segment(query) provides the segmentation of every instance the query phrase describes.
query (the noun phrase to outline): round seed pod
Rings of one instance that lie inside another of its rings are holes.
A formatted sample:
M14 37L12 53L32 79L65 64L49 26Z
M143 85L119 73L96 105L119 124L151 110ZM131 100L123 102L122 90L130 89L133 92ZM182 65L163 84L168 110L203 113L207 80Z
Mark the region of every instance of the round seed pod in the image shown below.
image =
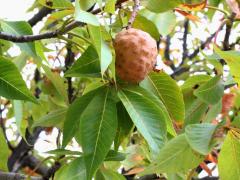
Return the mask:
M156 63L158 51L157 53L157 46L155 40L147 33L141 30L130 28L122 31L117 34L114 42L114 46L116 54L116 70L119 78L125 81L132 83L138 83L143 80L146 76L154 67Z

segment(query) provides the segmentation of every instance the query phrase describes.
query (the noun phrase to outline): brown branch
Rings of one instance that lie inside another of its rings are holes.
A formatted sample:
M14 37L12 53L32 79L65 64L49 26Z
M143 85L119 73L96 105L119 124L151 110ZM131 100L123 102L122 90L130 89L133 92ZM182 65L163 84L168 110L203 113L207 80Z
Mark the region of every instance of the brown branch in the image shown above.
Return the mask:
M229 18L228 17L228 22L226 24L226 31L223 44L223 50L228 51L226 50L230 50L229 40L231 32L232 26L233 28L233 23L236 16L235 12L234 14L233 12Z
M32 18L28 20L28 23L32 26L34 26L46 16L52 12L54 10L46 7L44 7L40 9L37 14L35 14Z
M9 173L1 172L0 170L0 179L3 180L23 180L27 179L28 176L22 175L23 174L13 173ZM40 177L35 177L31 176L31 178L30 176L31 180L44 180Z
M185 60L188 56L187 42L187 38L189 31L189 20L187 20L184 22L184 26L183 41L183 48L182 63L181 61L180 66L184 64Z
M127 29L131 28L134 21L137 15L138 9L139 11L140 1L138 0L134 0L134 4L132 13L131 14L130 18L128 22Z

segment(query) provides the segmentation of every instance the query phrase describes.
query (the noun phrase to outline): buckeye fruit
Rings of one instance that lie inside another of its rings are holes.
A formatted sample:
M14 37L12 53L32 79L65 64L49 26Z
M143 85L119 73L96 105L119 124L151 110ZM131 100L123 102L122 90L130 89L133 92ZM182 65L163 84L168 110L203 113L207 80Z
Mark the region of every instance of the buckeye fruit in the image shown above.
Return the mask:
M118 75L120 79L132 83L138 83L143 80L146 76L154 67L156 63L157 55L157 46L155 40L147 33L141 30L132 28L125 30L123 30L117 34L114 42L114 46L116 54L116 70Z

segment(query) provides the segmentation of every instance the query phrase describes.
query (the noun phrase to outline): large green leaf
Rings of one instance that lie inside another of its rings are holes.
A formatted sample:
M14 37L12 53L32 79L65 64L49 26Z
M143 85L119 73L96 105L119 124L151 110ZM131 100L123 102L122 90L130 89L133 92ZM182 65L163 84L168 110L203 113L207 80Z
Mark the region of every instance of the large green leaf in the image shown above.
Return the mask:
M224 180L228 180L239 179L240 175L240 142L239 133L237 137L237 132L233 131L229 131L227 136L224 142L220 152L218 166L220 178Z
M114 101L111 96L110 90L107 88L96 94L82 114L80 121L80 134L82 146L83 151L85 155L84 158L87 171L87 179L90 180L96 172L99 167L104 160L106 156L109 151L117 130L117 114L116 105Z
M6 140L3 133L2 129L0 129L0 142L1 146L0 151L0 170L7 171L8 171L7 163L8 161L8 157L10 154L10 150L8 148L8 144L7 146Z
M155 163L145 170L145 173L169 173L186 172L190 169L197 167L200 162L204 159L204 156L202 156L193 151L188 143L186 139L185 134L183 134L174 138L167 143L161 150Z
M5 98L11 99L24 100L31 101L37 103L37 101L36 100L28 89L23 79L22 78L20 73L14 63L7 59L2 57L0 57L0 96L7 97Z
M44 116L43 116L37 120L35 121L34 122L32 126L33 128L38 126L45 127L57 127L61 129L62 129L63 123L64 120L66 115L67 109L68 108L59 108L61 109L57 109L50 112Z
M140 14L145 17L149 20L153 22L157 28L159 33L164 36L165 36L171 33L173 30L177 22L176 20L176 16L173 11L169 11L162 13L154 13L145 9L141 11L140 10Z
M40 4L49 8L56 9L63 9L67 8L68 9L73 8L73 7L72 3L68 0L38 0L38 4L39 2Z
M164 0L147 0L145 4L146 4L146 8L153 12L159 13L164 12L170 10L172 10L183 2L182 0L166 0L168 1Z
M240 60L239 62L240 56L240 52L238 51L222 51L218 48L215 46L214 48L216 52L221 58L225 60L225 61L228 65L230 69L230 72L234 79L239 85L240 83L240 75L239 71L240 67Z
M101 31L101 28L97 26L88 25L88 29L91 39L92 42L98 54L100 61L101 72L103 76L104 73L107 69L110 64L111 64L112 60L112 53L110 48L103 39Z
M136 89L126 88L119 91L118 95L129 114L132 120L136 126L138 130L143 136L146 140L153 154L158 153L163 146L165 142L166 138L166 130L165 115L161 112L164 112L158 107L156 103L149 98L148 93L146 90L143 95L143 90L135 88Z
M84 160L81 156L80 158L77 158L68 164L63 165L56 173L54 177L54 179L61 180L78 180L82 179L82 180L86 179L86 169L85 165Z
M93 46L89 46L88 48L74 64L65 74L66 77L70 76L75 77L84 77L88 76L93 77L101 77L100 63L97 52L96 51Z
M96 26L99 26L100 25L96 16L88 12L81 9L79 1L75 1L75 20L81 22L82 22Z
M159 40L160 35L156 26L153 22L148 19L140 14L138 14L135 19L132 26L134 27L132 28L140 29L144 31L149 33L154 39ZM130 14L129 12L129 16L130 18Z
M196 124L188 125L185 129L186 138L191 147L196 151L204 155L206 155L210 152L211 148L211 142L213 134L214 133L217 126L212 124L207 123L203 123L201 124Z
M122 103L118 103L117 106L118 125L117 133L115 138L114 143L115 150L117 150L120 145L123 141L129 134L133 128L133 123L125 108Z
M25 21L14 21L10 22L6 21L0 21L0 24L3 31L9 33L13 35L21 36L22 35L32 35L33 33L30 25ZM33 57L34 57L38 56L36 55L35 44L31 42L27 43L15 43L20 47L21 51L22 51Z
M203 101L208 104L214 104L218 103L221 99L224 93L224 86L223 84L220 76L217 76L211 79L207 82L199 87L199 88L194 91L194 95L201 99Z
M148 75L146 79L142 82L142 86L146 87L145 88L150 90L162 100L172 118L177 121L183 121L184 119L185 113L183 97L180 87L177 84L170 76L163 72L159 73L153 72Z
M95 90L94 90L76 99L70 106L67 112L65 122L64 120L63 133L63 139L62 146L65 147L69 141L73 138L78 128L80 120L80 118L83 112L90 102L94 96L95 94L99 89Z

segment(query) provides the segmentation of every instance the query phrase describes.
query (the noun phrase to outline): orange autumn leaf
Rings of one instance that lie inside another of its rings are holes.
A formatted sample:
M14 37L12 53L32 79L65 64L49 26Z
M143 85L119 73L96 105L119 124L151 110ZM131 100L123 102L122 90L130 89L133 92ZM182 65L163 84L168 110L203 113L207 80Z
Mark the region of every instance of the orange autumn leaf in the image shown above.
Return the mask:
M205 8L207 4L207 0L205 0L199 3L193 4L182 4L178 7L186 11L199 11Z
M196 16L192 15L192 14L185 11L178 9L176 9L174 10L184 16L190 20L200 22L200 19Z
M215 158L212 154L208 154L205 159L206 160L208 160L209 161L217 164L218 162L216 158L216 156Z
M206 172L208 172L206 173L210 176L212 176L212 172L206 164L207 163L203 162L200 164L200 167Z

